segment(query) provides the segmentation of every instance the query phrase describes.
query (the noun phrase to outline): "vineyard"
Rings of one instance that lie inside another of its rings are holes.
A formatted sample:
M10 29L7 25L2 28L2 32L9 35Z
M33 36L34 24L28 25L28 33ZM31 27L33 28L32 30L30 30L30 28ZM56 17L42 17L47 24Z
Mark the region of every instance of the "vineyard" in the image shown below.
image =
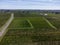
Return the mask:
M30 16L28 17L28 15L25 16L23 15L24 16L18 14L18 15L15 14L15 16L11 24L9 25L9 27L7 28L8 30L4 37L3 37L3 39L1 40L0 45L59 45L60 44L60 30L59 30L60 29L60 26L59 25L60 25L59 21L60 22L59 17L60 15L53 14L51 13L51 14L48 14L48 16L37 16L35 15L35 18L34 15L33 16L29 14ZM47 23L45 19L47 19L51 23L51 25L55 26L57 28L56 30L53 27L49 25L49 23ZM46 18L44 19L44 18ZM9 16L8 16L9 17ZM30 16L31 16L31 17Z

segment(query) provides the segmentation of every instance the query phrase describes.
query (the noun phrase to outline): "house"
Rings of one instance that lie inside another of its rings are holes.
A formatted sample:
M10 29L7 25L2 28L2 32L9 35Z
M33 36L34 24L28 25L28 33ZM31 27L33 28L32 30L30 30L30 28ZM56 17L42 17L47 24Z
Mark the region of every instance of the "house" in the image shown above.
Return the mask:
M44 14L46 16L49 14Z

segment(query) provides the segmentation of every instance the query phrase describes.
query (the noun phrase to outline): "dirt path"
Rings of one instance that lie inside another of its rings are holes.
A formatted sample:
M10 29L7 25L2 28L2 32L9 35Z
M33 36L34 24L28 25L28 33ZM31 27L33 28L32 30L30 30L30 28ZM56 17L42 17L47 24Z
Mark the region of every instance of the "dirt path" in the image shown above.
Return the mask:
M11 16L7 22L0 28L1 32L0 31L0 36L2 36L8 27L10 23L11 23L14 18L14 14L12 12Z
M45 18L43 17L46 22L53 28L57 30L57 28L53 25Z

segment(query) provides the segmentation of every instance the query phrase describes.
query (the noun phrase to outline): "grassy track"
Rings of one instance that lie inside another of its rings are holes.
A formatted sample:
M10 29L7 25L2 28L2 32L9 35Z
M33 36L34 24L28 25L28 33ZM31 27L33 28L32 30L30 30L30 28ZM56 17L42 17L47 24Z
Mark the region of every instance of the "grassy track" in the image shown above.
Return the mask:
M7 21L0 29L1 30L0 33L0 41L1 41L6 32L8 27L14 18L14 14L11 14L10 19L9 17L9 21L8 19Z
M47 19L43 17L44 19L50 26L56 30L58 29L50 23Z

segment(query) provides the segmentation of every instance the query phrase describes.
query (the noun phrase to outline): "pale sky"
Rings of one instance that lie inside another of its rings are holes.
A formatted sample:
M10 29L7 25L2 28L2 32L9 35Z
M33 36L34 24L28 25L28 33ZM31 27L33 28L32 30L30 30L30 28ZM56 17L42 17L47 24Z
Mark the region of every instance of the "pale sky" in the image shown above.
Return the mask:
M60 10L60 0L0 0L0 9L52 9L53 10L55 9L58 10L56 9Z

